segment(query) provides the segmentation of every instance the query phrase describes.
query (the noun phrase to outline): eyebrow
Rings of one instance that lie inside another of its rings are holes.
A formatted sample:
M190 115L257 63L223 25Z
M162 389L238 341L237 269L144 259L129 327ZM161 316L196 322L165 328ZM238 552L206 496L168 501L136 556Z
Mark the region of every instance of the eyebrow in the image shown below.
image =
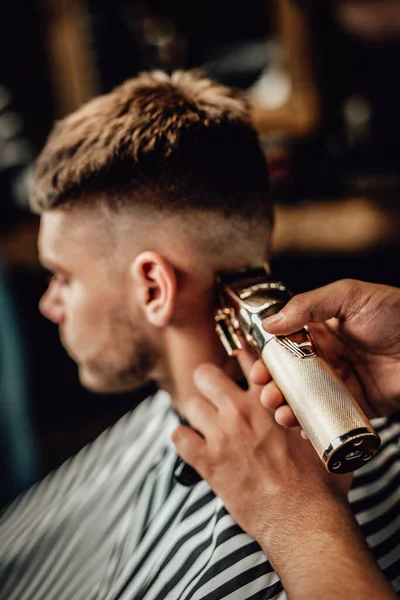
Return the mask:
M49 271L50 271L57 267L56 266L52 261L45 258L39 254L39 261L42 268Z
M58 271L68 275L68 271L63 267L49 259L43 257L39 255L39 261L43 270L47 272L52 273L55 271Z

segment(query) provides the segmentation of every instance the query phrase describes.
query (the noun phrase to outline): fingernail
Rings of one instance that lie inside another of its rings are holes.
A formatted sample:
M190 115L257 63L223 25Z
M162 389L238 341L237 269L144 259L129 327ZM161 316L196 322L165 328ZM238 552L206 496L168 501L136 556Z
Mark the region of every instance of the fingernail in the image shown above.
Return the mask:
M278 312L268 317L263 320L263 326L268 326L268 325L277 323L283 319L284 315L280 312Z

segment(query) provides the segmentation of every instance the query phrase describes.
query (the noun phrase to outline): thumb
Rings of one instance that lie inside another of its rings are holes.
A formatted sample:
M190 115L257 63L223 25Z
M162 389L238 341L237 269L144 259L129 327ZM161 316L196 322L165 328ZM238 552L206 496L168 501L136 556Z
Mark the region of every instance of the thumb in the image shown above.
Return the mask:
M297 331L309 323L314 322L322 322L334 317L340 318L346 320L349 305L359 293L359 282L354 280L341 280L317 289L294 296L279 312L263 320L263 328L270 333L281 335L287 335Z

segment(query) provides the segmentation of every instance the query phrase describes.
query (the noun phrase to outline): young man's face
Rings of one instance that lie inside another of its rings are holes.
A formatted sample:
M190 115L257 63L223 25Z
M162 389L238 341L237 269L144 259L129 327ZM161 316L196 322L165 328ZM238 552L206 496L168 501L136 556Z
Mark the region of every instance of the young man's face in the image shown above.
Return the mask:
M85 212L53 210L44 212L41 218L39 238L39 249L40 259L44 267L50 270L53 276L46 291L40 301L39 308L43 315L59 326L60 336L63 345L78 366L80 379L83 385L94 391L109 392L129 390L146 382L155 363L155 354L148 340L143 324L143 320L129 293L123 272L117 274L112 268L111 250L102 248L100 227Z

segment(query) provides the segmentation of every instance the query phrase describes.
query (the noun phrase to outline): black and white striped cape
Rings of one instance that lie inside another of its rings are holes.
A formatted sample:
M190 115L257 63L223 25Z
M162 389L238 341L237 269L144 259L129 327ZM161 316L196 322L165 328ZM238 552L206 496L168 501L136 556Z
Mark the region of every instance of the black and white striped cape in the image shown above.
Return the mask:
M169 436L178 423L166 392L158 392L104 433L95 441L19 498L8 508L0 522L0 600L11 600L221 600L284 600L286 596L278 577L255 541L238 527L204 480L189 488L173 481L177 457ZM400 424L381 419L375 423L383 442L379 455L356 474L350 498L354 511L378 562L396 590L400 589Z

